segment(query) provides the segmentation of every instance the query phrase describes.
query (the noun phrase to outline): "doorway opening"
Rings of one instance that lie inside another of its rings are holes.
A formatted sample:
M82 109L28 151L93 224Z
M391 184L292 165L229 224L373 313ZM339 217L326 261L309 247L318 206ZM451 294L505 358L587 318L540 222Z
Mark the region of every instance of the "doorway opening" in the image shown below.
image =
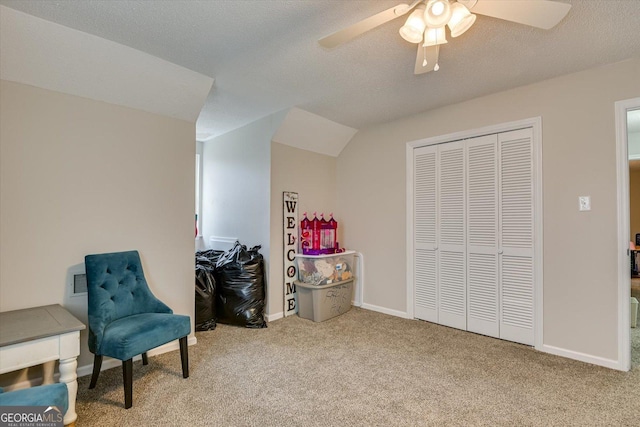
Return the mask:
M637 320L637 308L631 292L636 258L636 250L635 234L640 234L640 224L636 219L640 213L636 212L638 200L640 199L640 188L635 180L636 168L640 168L637 164L640 159L640 98L635 98L615 103L616 118L617 169L618 215L618 320L619 366L620 370L628 370L632 367L640 366L640 332ZM637 294L636 298L640 296L640 287ZM637 321L634 329L633 320ZM640 176L640 170L636 173Z
M640 298L640 180L640 109L627 111L627 139L629 174L629 189L630 247L631 292L632 302L630 306L631 314L631 368L640 367L640 325L638 321L638 302Z

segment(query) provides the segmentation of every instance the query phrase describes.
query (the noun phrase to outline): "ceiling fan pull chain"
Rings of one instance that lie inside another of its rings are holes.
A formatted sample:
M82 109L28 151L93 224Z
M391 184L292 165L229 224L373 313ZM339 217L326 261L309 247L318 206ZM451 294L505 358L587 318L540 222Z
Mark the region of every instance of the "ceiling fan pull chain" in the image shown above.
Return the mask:
M424 57L422 65L424 68L428 63L426 57L426 48L423 44L423 57Z
M438 63L439 59L439 51L440 45L436 45L436 58L438 58L434 67L434 71L438 71L439 69L440 68Z

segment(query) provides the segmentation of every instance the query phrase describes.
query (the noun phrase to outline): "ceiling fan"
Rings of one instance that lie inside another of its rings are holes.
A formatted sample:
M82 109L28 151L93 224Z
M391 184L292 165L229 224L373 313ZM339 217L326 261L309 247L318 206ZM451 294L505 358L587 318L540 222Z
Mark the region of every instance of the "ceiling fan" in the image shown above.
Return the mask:
M349 41L366 32L412 11L405 23L400 29L400 35L409 42L418 44L418 48L414 74L420 74L439 69L438 58L440 45L447 43L445 26L448 26L451 37L456 37L462 34L472 26L476 19L475 13L543 29L550 29L559 23L567 14L572 5L550 0L416 0L410 4L399 4L319 40L320 45L327 48L332 48Z

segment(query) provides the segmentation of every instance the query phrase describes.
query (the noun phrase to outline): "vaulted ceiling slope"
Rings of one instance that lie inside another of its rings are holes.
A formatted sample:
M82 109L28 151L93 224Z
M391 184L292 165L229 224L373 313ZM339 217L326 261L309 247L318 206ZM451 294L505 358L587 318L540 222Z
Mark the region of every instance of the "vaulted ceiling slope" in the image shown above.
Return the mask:
M213 84L212 78L154 56L115 42L42 19L0 5L0 79L11 81L163 115L195 123Z
M405 19L399 18L332 50L319 47L318 39L396 4L399 0L364 1L288 0L147 1L139 0L106 1L96 0L42 1L38 0L0 0L0 4L129 46L214 78L215 82L197 122L198 134L208 136L220 135L265 116L294 106L349 127L357 129L438 107L604 64L640 55L640 38L637 33L640 16L640 0L573 0L569 14L559 25L547 31L481 16L470 30L440 49L440 71L414 76L415 45L406 42L397 34Z

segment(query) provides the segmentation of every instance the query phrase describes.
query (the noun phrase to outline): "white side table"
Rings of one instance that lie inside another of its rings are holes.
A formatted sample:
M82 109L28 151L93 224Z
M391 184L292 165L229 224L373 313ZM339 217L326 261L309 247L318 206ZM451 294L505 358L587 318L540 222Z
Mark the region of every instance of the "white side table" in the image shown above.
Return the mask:
M45 371L45 383L49 382L51 361L59 360L60 382L66 382L69 396L69 406L64 418L64 424L69 425L75 423L77 416L75 408L77 389L77 360L80 350L80 330L85 329L85 325L77 319L61 306L57 304L52 305L12 311L0 313L0 374L41 364L46 364Z

